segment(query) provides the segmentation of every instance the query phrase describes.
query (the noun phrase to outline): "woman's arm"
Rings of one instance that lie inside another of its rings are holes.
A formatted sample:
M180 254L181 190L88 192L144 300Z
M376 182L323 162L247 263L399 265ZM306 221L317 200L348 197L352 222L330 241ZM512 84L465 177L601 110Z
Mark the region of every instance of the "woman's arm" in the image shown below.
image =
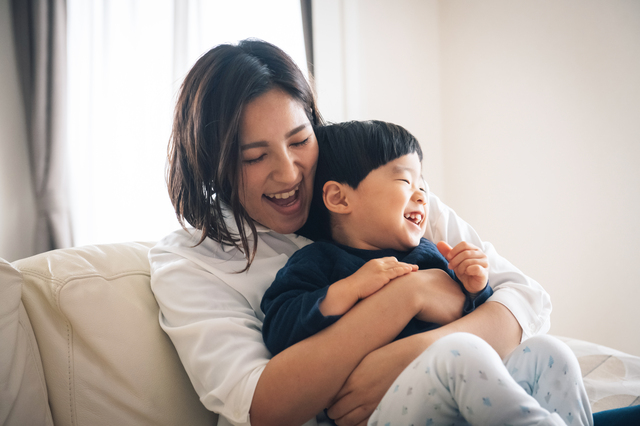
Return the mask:
M470 243L480 248L487 255L489 263L489 283L495 292L487 301L498 302L506 307L519 324L522 332L521 341L538 334L546 333L549 329L550 325L551 302L548 294L539 283L527 276L507 260L498 254L492 244L482 240L474 229L466 222L456 215L454 211L439 200L440 199L429 191L428 200L428 223L425 238L435 242L444 241L453 247L463 241Z
M473 312L458 320L437 329L405 338L391 343L368 354L351 374L328 411L328 415L335 420L340 419L340 425L364 425L369 417L397 376L419 355L431 344L443 336L456 332L467 332L475 334L490 343L503 358L519 344L522 331L517 321L508 309L499 303L487 302L479 307Z
M301 424L328 406L351 372L368 353L390 342L413 316L425 310L433 315L433 322L447 323L459 315L464 298L459 286L442 271L416 271L389 284L387 291L380 291L358 304L340 320L317 335L290 348L272 359L263 341L261 301L264 292L286 260L285 256L272 254L267 250L248 273L238 274L245 264L244 258L232 249L227 249L208 239L194 248L197 236L181 230L164 238L150 252L151 286L160 308L160 325L170 338L202 403L232 424Z
M328 407L351 373L366 355L392 341L413 317L423 311L431 311L434 319L448 321L455 315L441 306L457 306L458 317L465 298L457 284L447 275L440 270L416 271L394 280L375 294L361 301L337 322L319 333L287 349L270 360L260 377L253 398L250 412L251 424L255 426L266 425L299 425L308 420L323 409Z

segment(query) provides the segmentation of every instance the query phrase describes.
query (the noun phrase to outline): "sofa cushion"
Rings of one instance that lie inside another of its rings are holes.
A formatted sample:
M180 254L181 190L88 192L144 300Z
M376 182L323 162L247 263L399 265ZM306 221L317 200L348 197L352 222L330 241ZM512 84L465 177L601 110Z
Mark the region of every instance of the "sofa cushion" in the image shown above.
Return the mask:
M47 393L41 360L36 340L26 312L21 300L21 292L22 276L19 271L6 261L0 258L0 424L4 426L20 426L24 425L41 426L49 426L53 425L47 397Z
M173 425L177 424L214 425L218 417L203 407L191 385L173 346L159 326L159 310L149 285L148 243L122 243L57 250L14 262L24 277L23 301L32 323L41 353L53 417L55 425Z

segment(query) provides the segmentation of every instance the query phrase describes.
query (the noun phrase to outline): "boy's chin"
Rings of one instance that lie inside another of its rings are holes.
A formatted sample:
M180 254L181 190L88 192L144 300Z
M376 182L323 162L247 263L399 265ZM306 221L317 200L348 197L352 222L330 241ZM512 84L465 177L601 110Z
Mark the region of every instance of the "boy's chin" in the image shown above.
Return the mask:
M403 242L396 247L399 251L408 251L412 250L417 247L420 243L420 238L416 239L413 239L406 241Z

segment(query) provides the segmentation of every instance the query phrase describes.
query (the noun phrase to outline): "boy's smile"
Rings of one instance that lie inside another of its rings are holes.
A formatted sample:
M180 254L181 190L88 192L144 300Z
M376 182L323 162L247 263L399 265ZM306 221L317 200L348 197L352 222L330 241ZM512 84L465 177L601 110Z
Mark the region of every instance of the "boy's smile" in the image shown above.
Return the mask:
M349 214L336 218L342 223L333 232L333 237L336 242L356 248L373 250L390 248L407 252L418 245L426 227L426 187L422 178L421 165L418 154L412 153L398 158L370 172L355 190L345 185Z

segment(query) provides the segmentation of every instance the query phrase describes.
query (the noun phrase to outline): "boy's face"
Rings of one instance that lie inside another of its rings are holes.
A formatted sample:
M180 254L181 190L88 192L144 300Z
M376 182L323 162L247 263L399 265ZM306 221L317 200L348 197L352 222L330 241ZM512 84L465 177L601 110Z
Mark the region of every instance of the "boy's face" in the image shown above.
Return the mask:
M357 189L349 188L349 200L351 208L351 240L348 245L357 248L373 250L390 248L403 251L410 250L418 245L426 227L426 203L427 199L426 186L422 177L420 160L417 154L413 153L398 158L370 172L360 184Z

